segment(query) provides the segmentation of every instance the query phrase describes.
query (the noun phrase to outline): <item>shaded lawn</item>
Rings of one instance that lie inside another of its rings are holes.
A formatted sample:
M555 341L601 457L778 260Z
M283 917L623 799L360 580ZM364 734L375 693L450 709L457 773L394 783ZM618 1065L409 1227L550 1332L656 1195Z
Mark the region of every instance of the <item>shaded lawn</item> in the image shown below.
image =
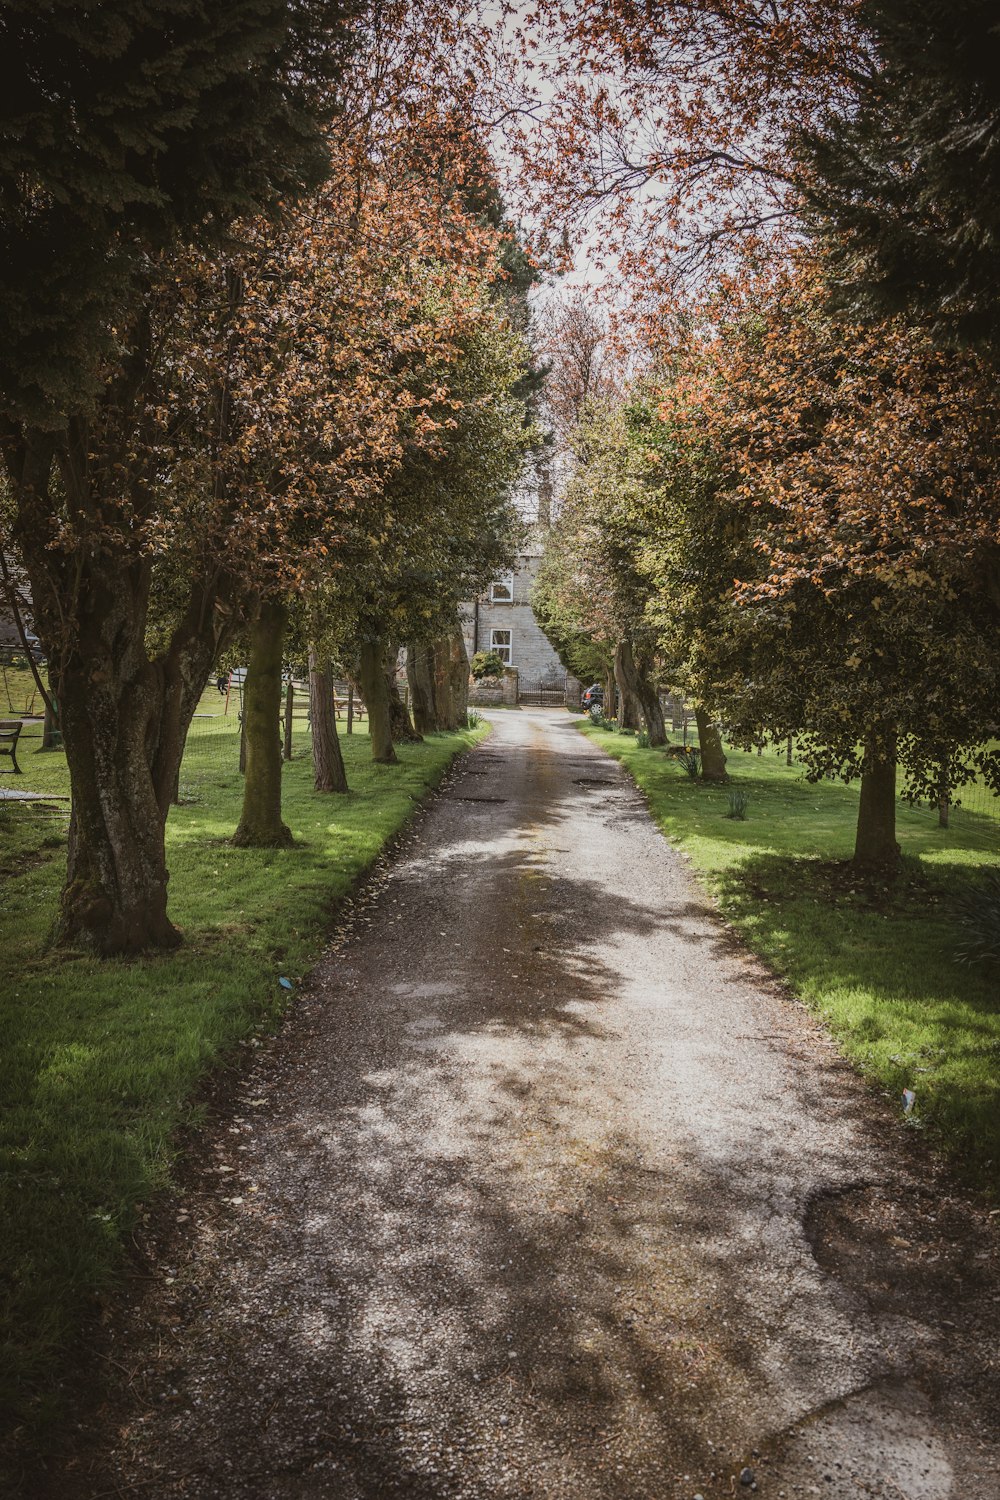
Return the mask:
M728 819L728 789L695 783L661 751L638 748L633 737L583 726L588 735L625 765L646 794L654 815L671 842L684 851L730 921L752 947L826 1021L846 1054L867 1074L898 1097L905 1086L916 1092L913 1126L926 1128L971 1183L996 1194L1000 1179L1000 975L954 961L958 932L949 912L954 891L1000 856L1000 825L990 817L955 809L949 830L938 828L936 811L899 806L897 836L906 858L902 875L891 885L856 880L843 863L853 852L858 790L838 782L806 783L801 766L785 767L783 754L752 755L726 749L733 786L750 791L747 821Z
M39 1434L59 1411L59 1372L95 1296L113 1282L138 1206L169 1184L173 1138L179 1126L196 1123L195 1090L208 1071L239 1040L272 1025L288 998L277 979L301 977L319 953L333 903L345 894L459 752L487 733L486 727L403 747L399 767L373 766L366 733L342 737L351 793L322 796L313 791L307 739L299 734L296 758L284 768L284 814L297 839L291 851L236 850L226 842L237 821L241 794L236 717L222 719L220 700L207 697L201 706L220 716L194 724L181 773L181 805L171 811L167 832L171 915L186 936L183 948L168 955L105 963L80 955L54 955L44 951L65 863L66 812L0 805L0 948L3 952L0 1157L0 1409ZM26 774L0 783L54 793L69 790L64 754L40 751L29 741L21 760Z

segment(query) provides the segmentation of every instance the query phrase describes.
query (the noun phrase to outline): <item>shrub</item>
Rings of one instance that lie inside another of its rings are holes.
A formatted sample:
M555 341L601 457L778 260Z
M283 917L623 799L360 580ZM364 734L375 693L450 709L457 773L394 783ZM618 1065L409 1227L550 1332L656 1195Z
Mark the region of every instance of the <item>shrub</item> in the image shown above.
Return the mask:
M954 899L954 913L963 932L956 953L958 961L967 964L1000 964L1000 869L992 869L980 880L961 890Z
M751 800L750 792L746 789L734 788L729 791L728 798L728 810L726 817L738 820L746 820L748 808Z
M503 676L505 664L500 655L494 650L477 652L472 658L470 665L471 674L476 681L489 677L499 678Z
M647 730L643 730L636 736L636 743L638 748L649 748L650 744L650 737Z

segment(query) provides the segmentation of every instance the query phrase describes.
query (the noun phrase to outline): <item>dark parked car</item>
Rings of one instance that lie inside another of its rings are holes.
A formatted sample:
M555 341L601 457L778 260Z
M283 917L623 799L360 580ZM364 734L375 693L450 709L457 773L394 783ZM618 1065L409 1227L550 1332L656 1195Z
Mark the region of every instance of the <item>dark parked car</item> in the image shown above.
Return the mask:
M599 683L594 683L583 692L582 699L582 705L587 711L593 707L603 705L603 686Z

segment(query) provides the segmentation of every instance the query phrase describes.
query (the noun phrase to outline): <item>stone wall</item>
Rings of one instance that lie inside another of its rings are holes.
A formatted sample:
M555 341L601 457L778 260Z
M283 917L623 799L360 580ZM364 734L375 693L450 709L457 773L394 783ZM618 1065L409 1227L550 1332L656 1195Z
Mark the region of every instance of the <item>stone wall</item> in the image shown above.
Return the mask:
M470 685L469 700L470 706L482 707L497 706L515 706L518 701L518 672L512 669L505 673L501 683L497 683L495 679L484 679L480 682L472 681Z

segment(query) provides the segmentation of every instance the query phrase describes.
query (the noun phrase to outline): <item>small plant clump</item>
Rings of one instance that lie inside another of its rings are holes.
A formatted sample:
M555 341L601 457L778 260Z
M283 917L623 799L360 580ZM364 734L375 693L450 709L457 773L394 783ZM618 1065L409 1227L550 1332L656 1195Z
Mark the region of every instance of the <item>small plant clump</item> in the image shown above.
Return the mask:
M647 730L641 730L636 737L636 743L638 748L650 748L650 737Z
M699 776L701 759L699 748L691 746L676 746L670 748L669 755L678 762L690 779L695 780Z
M955 915L963 933L956 955L959 962L966 964L1000 964L1000 869L991 869L977 884L968 886L957 894L954 904Z
M505 664L499 653L494 650L476 652L472 658L470 665L471 676L477 681L487 678L499 678L503 676Z
M725 816L728 818L742 821L746 820L751 798L750 792L744 788L732 788L728 794L728 810Z
M466 712L465 725L465 729L476 729L483 721L483 716L474 708L469 707Z

